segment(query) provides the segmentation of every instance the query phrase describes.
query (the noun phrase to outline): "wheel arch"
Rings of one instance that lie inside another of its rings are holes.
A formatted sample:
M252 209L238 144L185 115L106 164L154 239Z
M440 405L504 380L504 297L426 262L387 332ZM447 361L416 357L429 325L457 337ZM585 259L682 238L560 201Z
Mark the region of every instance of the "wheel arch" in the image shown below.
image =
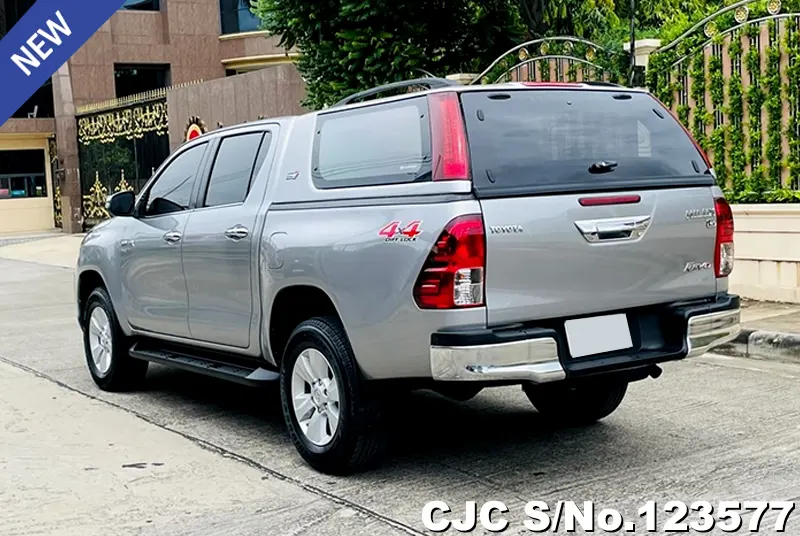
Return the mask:
M84 312L89 297L96 288L102 287L109 291L108 285L99 271L94 269L86 269L79 274L77 284L78 315L80 327L84 328Z
M267 342L269 353L275 365L279 366L287 343L292 332L300 323L311 318L328 316L337 318L344 327L341 316L331 296L325 291L317 286L306 284L295 284L280 289L273 300L269 312L267 336Z

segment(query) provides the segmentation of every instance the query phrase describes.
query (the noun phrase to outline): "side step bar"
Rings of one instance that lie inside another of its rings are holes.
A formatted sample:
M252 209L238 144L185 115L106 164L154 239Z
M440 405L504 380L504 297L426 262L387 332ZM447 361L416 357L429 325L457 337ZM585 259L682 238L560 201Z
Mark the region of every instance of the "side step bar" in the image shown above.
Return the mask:
M261 386L278 380L280 376L277 372L260 367L250 367L229 363L225 363L195 355L189 355L170 350L143 347L137 342L132 347L129 353L131 357L172 367L249 386Z

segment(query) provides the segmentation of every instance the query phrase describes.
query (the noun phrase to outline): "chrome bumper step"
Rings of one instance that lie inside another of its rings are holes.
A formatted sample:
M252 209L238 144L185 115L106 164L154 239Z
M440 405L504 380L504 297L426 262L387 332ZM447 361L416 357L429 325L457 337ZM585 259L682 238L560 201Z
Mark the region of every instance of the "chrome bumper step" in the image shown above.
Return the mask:
M556 338L547 336L506 342L474 345L430 345L430 362L432 378L437 381L472 381L497 382L513 381L539 383L557 382L566 379L568 371L562 363ZM732 309L690 316L686 322L686 331L683 351L645 351L629 356L624 362L618 358L619 366L607 363L607 359L596 361L586 360L576 361L575 365L568 365L570 375L592 373L592 368L597 367L609 371L634 367L639 363L645 366L661 362L697 356L734 339L741 331L741 311L738 305Z

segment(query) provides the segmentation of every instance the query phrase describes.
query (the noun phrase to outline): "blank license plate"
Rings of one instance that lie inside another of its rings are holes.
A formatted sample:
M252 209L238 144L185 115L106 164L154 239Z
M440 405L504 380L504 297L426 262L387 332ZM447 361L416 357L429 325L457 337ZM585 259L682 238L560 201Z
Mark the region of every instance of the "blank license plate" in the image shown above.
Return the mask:
M632 348L632 341L626 315L621 314L568 320L564 323L568 343L571 355L575 358Z

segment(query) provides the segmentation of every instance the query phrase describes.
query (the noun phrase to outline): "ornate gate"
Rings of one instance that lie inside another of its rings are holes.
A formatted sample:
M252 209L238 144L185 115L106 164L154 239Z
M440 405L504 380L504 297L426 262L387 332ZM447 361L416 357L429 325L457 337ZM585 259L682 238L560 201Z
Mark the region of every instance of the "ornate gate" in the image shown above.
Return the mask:
M472 80L469 84L482 84L515 81L557 82L604 81L626 84L628 71L630 64L630 54L621 50L612 50L587 40L575 37L562 36L536 39L525 42L509 50L496 59L489 67Z
M118 191L131 190L138 192L156 169L169 154L168 125L166 90L158 90L144 94L95 105L82 109L78 119L78 136L83 219L85 227L90 227L109 216L105 208L107 196Z
M662 46L651 55L648 68L648 85L661 101L670 107L708 153L713 162L720 186L725 187L733 200L743 202L800 200L800 193L796 192L800 178L800 66L798 59L800 47L800 1L775 0L763 1L743 0L726 7L698 22L675 40Z

